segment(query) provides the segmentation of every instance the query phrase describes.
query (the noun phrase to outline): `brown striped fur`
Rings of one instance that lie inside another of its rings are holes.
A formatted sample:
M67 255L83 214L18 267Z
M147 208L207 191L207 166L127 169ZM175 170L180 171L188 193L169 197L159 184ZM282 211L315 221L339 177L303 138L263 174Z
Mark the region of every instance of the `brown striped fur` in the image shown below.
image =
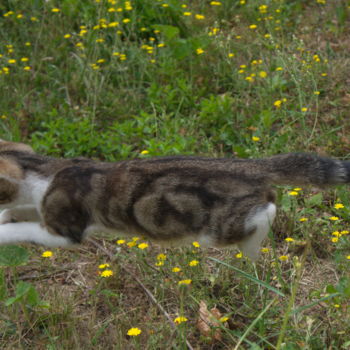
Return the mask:
M238 244L249 257L256 258L261 241L265 238L275 215L274 195L271 185L276 184L300 185L304 184L325 185L349 182L349 163L309 154L295 153L280 155L268 158L252 160L226 158L222 159L178 156L131 160L112 163L100 162L82 158L72 159L59 159L38 155L28 145L3 141L0 144L0 208L9 208L0 214L0 244L22 241L51 245L67 245L71 243L79 243L90 233L105 231L144 236L164 243L198 241L211 246L227 246Z

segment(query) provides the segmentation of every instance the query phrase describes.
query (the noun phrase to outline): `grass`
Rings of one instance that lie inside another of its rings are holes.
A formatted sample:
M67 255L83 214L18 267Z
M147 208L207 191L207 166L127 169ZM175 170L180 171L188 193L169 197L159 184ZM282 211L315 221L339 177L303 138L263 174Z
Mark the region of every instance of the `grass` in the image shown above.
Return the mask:
M310 151L347 159L350 153L349 132L349 27L350 5L349 1L251 1L185 1L175 0L25 1L7 0L0 3L0 134L3 139L28 142L39 152L55 156L87 156L108 161L171 154L189 154L219 156L260 157L289 151ZM54 250L51 257L43 257L44 248L29 246L6 259L6 250L1 253L0 298L1 348L6 349L308 349L347 349L350 345L350 277L350 243L349 239L350 201L346 187L325 190L278 188L279 215L274 228L256 265L237 252L190 247L165 250L142 239L116 243L118 237L100 237L76 250ZM199 322L200 314L209 328Z

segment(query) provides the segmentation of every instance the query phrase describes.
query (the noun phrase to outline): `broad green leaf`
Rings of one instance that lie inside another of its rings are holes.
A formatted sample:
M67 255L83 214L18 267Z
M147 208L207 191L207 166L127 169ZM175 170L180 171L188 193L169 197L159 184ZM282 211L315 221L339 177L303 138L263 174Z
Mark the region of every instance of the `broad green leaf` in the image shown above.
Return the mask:
M10 245L8 246L1 246L0 249L0 267L14 267L26 264L28 262L29 256L28 252L25 248L18 246Z

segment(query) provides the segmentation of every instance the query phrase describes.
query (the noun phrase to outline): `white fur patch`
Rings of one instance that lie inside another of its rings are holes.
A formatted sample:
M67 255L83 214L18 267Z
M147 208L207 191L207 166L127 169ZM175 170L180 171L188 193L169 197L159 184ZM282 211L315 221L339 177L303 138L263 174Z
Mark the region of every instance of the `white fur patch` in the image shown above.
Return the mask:
M251 230L255 228L255 232L246 239L238 244L238 247L242 250L243 254L249 257L250 259L255 260L259 257L260 249L262 241L265 239L268 233L275 218L276 212L276 207L274 203L269 203L265 208L258 210L253 216L246 218L245 228L246 232Z
M0 226L0 245L9 244L13 244L27 242L45 245L46 246L54 247L63 246L61 247L72 245L69 239L61 236L50 234L46 229L42 227L39 223L28 222L26 223L7 223Z

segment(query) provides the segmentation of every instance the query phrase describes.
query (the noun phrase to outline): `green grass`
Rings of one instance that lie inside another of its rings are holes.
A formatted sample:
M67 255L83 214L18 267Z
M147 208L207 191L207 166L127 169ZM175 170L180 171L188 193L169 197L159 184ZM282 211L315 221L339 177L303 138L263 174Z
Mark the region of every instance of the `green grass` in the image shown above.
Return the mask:
M65 0L59 1L7 0L0 3L0 138L30 143L38 152L55 156L86 156L110 161L170 154L188 154L218 156L258 157L292 151L310 151L346 159L350 156L349 132L350 6L349 1L252 1L222 0L218 2L170 0L92 1ZM14 262L3 258L0 279L0 344L3 349L230 349L347 349L350 345L350 277L350 243L349 239L350 201L347 187L340 187L323 191L313 188L298 190L292 196L293 188L278 188L279 213L277 221L260 259L256 265L236 252L192 247L164 250L152 244L145 248L133 247L116 243L117 237L97 238L97 244L87 243L77 250L54 250L51 258L40 257L45 248L26 247L29 257L22 251L10 255L19 258ZM205 332L198 324L201 302L228 321L219 322L211 321L211 331ZM98 265L109 262L113 276L102 277ZM143 331L137 336L128 336L127 332L133 326ZM174 319L186 316L186 322L174 325ZM191 279L190 285L179 285L178 281ZM159 253L166 254L166 260L156 259ZM342 203L344 208L334 208L335 203ZM334 215L340 220L329 220Z

